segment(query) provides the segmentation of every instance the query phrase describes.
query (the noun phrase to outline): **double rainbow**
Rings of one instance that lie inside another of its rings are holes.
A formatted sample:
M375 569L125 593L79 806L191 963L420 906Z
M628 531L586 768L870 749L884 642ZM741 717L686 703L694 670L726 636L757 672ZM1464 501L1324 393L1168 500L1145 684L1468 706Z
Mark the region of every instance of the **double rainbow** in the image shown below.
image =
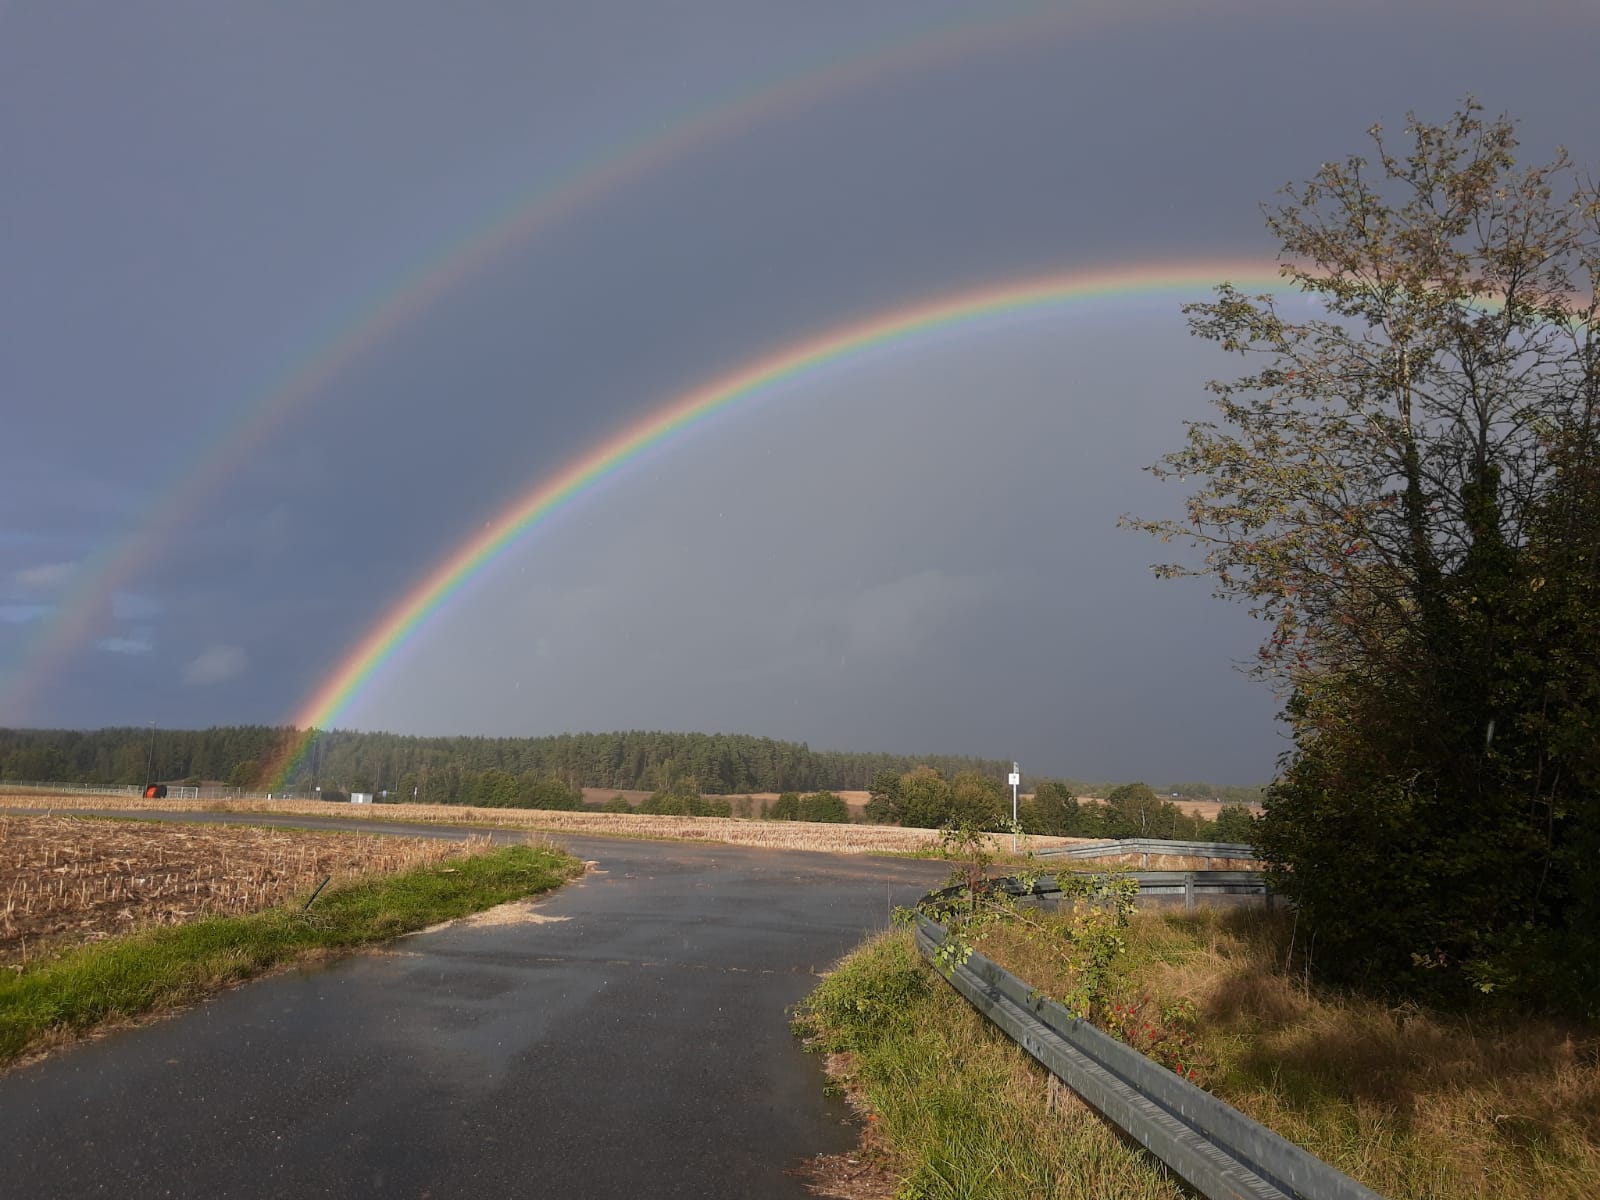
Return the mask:
M79 565L72 584L9 672L0 672L0 719L27 723L33 695L69 657L98 637L113 591L128 584L171 548L181 529L259 453L260 448L356 364L370 357L484 270L563 223L580 219L596 202L708 148L744 135L762 123L901 74L913 73L1064 32L1079 33L1137 18L1124 0L1084 0L1064 9L1048 3L992 5L977 16L961 15L878 44L853 47L844 55L811 64L647 126L631 137L599 150L474 220L350 306L266 384L223 411L185 460L196 465L151 499L125 532ZM1181 11L1182 0L1149 0L1145 9Z
M800 341L728 372L657 407L640 420L537 483L443 559L374 625L304 704L292 721L302 733L279 771L280 777L293 771L316 729L330 729L395 654L500 554L640 456L707 423L715 415L825 367L880 348L910 344L941 333L1026 312L1088 306L1114 299L1152 298L1199 299L1222 280L1251 291L1283 290L1286 283L1271 264L1241 261L1196 261L1048 275L1007 281L941 296L872 316Z

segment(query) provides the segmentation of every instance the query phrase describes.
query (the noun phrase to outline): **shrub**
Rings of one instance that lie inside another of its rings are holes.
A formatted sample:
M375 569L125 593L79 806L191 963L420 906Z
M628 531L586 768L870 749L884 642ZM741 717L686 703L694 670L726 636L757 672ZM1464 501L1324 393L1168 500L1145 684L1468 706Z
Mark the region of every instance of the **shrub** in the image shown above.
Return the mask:
M799 820L800 798L797 792L783 792L769 807L766 814L767 818L773 820Z
M847 823L849 819L849 811L846 802L838 795L830 791L821 791L806 796L798 804L798 819L806 821L840 823Z

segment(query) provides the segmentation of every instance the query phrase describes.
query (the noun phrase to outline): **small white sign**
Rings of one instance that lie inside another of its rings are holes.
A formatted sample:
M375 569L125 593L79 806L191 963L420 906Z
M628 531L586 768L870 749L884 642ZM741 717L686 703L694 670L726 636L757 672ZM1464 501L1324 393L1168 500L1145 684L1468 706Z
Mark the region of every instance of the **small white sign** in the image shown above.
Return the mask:
M1020 785L1020 773L1016 772L1011 772L1008 777L1008 784L1013 787Z

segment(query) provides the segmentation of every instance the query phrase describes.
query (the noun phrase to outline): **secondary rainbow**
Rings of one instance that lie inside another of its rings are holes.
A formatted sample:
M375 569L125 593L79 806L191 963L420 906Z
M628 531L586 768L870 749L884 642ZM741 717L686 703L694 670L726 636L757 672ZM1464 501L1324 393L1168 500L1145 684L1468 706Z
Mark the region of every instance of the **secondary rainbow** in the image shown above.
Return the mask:
M1080 32L1126 19L1125 7L1111 0L1061 10L1048 6L1002 7L999 21L962 17L895 41L855 48L842 59L814 63L647 128L577 163L510 202L483 214L347 309L265 386L223 410L185 460L194 465L153 497L120 538L107 544L80 565L69 588L9 673L0 671L0 719L28 723L30 697L72 651L87 647L98 635L114 589L128 585L172 547L181 529L245 467L262 446L357 362L373 356L397 334L488 267L557 224L579 218L592 203L717 142L733 139L767 120L901 72L928 69L969 55L1064 31Z
M782 348L678 396L535 485L438 564L366 634L299 711L292 724L308 731L330 728L367 682L445 603L500 554L556 512L641 455L699 425L718 413L835 362L879 348L1015 313L1144 296L1177 296L1204 300L1210 287L1224 280L1250 291L1281 290L1289 287L1270 263L1208 261L1046 275L964 290L870 316ZM282 770L292 770L304 746L295 749Z

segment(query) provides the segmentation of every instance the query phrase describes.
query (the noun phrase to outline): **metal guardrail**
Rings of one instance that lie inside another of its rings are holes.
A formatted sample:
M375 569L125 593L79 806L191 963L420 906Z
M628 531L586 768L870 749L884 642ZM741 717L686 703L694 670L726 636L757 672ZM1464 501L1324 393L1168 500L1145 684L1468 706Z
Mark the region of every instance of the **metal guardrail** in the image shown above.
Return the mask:
M1210 862L1213 858L1255 860L1258 852L1250 844L1184 841L1142 838L1128 838L1071 846L1034 850L1037 857L1063 857L1075 859L1099 859L1136 854L1143 856L1142 866L1149 867L1149 855L1197 858Z
M1140 896L1167 897L1183 896L1186 910L1193 911L1201 898L1229 895L1262 896L1270 909L1275 898L1268 886L1263 871L1121 871L1105 872L1110 877L1134 879L1138 884ZM1055 902L1062 890L1053 876L1045 875L1032 880L1026 888L1018 879L1000 878L988 881L987 886L1013 896L1029 896L1040 900L1047 906ZM962 892L964 884L930 893L922 899L923 904Z
M1140 896L1183 896L1186 911L1194 911L1200 898L1230 895L1261 896L1270 909L1274 900L1263 872L1207 870L1203 871L1131 871L1130 876L1139 882Z
M996 964L975 952L948 977L956 990L1074 1092L1210 1200L1383 1200L1378 1194L1216 1098L1072 1014ZM930 962L947 935L943 927L924 914L917 915L917 948Z

